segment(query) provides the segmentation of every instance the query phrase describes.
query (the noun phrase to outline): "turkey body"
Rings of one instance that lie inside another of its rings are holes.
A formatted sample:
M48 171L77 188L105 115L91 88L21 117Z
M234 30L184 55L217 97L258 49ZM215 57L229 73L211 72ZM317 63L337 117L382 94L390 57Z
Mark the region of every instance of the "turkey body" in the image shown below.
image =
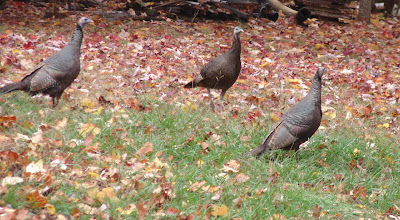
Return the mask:
M313 82L309 92L306 97L294 106L287 112L283 115L281 119L272 126L272 128L266 137L263 143L256 148L250 151L247 155L254 155L259 156L270 150L278 149L291 150L298 150L300 145L306 141L316 132L320 125L322 119L321 102L321 81L325 68L319 67L313 79Z
M21 81L7 85L1 88L0 89L0 94L8 93L17 90L28 92L32 95L40 93L51 96L53 103L53 108L57 105L64 90L76 79L80 72L80 51L83 35L83 27L93 20L85 17L82 17L79 21L68 44L58 52L54 54L41 63L28 75L24 77Z
M240 56L241 52L240 33L244 31L239 27L235 27L233 37L232 45L230 50L216 57L207 63L201 70L194 80L185 85L184 88L188 88L201 87L208 89L211 107L214 108L211 96L210 89L222 89L220 97L221 101L222 100L226 92L236 81L239 75L241 68L241 63Z

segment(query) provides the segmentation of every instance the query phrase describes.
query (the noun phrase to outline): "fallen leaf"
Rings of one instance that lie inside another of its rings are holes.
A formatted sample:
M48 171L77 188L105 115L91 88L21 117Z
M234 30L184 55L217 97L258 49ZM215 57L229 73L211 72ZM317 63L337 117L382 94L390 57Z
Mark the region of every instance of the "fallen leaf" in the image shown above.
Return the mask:
M16 116L0 116L0 123L9 122L16 122Z
M35 173L42 172L46 172L46 171L43 167L43 161L41 158L40 160L35 163L36 162L32 162L28 165L27 166L25 172L34 174Z
M313 205L312 211L312 215L314 218L318 218L320 217L322 208L317 205L315 205L314 207Z
M355 197L365 198L367 195L366 187L365 186L359 187L361 186L358 186L352 190L351 193Z
M44 141L43 132L40 128L39 131L33 134L33 136L31 138L31 142L34 144L38 144L43 142Z
M206 183L206 181L202 181L200 182L196 182L192 184L191 185L188 189L188 191L193 192L197 191L199 189L205 185Z
M152 153L154 149L153 148L153 144L150 142L146 142L142 148L137 151L134 155L146 155Z
M87 98L84 98L83 100L82 98L81 105L88 108L94 108L95 104L96 103L91 100L92 99Z
M381 128L389 128L390 127L389 123L383 123L385 124L380 124L376 127Z
M212 206L212 210L211 214L214 216L222 216L226 217L228 214L228 209L226 205L222 204L222 205L218 206L220 205L214 205Z
M237 183L241 183L245 182L251 178L249 176L244 174L245 173L240 173L234 178L233 182Z
M233 173L239 172L238 170L240 166L240 163L238 161L234 160L231 160L229 161L223 165L222 171L223 170L225 172L235 172Z
M117 211L124 215L129 215L136 209L136 205L135 204L131 204L129 205L124 209L123 209L119 207L118 206Z
M99 134L101 130L97 125L89 123L84 123L86 124L83 124L79 130L79 133L84 137L86 137L90 132L95 135Z
M2 181L1 185L4 186L11 185L15 185L19 183L23 182L23 178L19 177L6 177L2 179Z
M279 213L276 213L272 215L269 219L270 220L286 220L287 219L284 215Z
M65 117L61 120L57 120L55 123L54 128L57 130L61 131L65 129L68 123L68 119Z
M50 204L46 204L46 206L45 206L47 210L50 215L54 215L56 213L56 209L54 205Z
M25 197L26 200L31 208L38 209L44 208L47 203L47 198L43 196L36 190L26 194Z

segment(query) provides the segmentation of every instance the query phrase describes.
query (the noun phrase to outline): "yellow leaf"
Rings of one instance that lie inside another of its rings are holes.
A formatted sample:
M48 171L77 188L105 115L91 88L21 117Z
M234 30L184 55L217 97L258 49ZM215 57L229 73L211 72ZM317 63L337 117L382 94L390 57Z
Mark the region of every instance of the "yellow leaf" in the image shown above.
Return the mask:
M55 209L54 205L50 204L48 204L45 206L48 211L50 215L54 215L56 213L56 209Z
M98 178L99 176L99 174L95 172L92 172L92 171L88 173L90 177L94 178Z
M325 48L325 45L323 44L317 44L314 46L318 49L323 48Z
M57 26L61 24L59 21L56 21L52 24L55 26Z
M97 199L97 195L99 192L100 191L96 188L91 189L93 190L88 190L87 193L89 197L93 199Z
M270 119L275 122L279 121L279 118L274 114L270 114Z
M228 212L228 209L226 205L222 204L221 206L215 205L212 206L212 210L211 214L214 216L227 216Z
M205 162L202 160L197 160L196 163L198 167L202 167L200 166L204 165Z
M246 84L246 80L241 79L237 79L237 81L236 82L244 84Z
M109 187L108 187L106 188L105 188L100 191L96 188L92 188L94 189L88 191L88 195L93 199L97 200L101 202L104 202L106 198L110 199L114 201L118 200L119 199L115 196L115 192L113 188Z
M136 208L137 207L133 204L128 205L125 209L123 209L119 207L118 206L117 211L121 213L123 215L130 215Z
M389 123L385 123L380 125L376 126L379 128L389 128L390 124L389 126Z
M353 149L353 154L355 155L359 152L361 151L356 148Z
M389 164L393 165L394 163L392 157L388 156L385 158Z
M266 67L271 65L271 63L266 62L262 64L259 66L261 68Z
M104 108L102 107L101 107L95 111L94 114L101 114Z
M89 98L85 98L81 101L81 105L88 108L93 108L95 105L96 104L89 99Z
M186 104L181 107L184 112L186 112L190 110L195 110L197 109L197 105L194 104L188 101L185 103Z
M99 134L101 130L100 129L97 125L89 123L85 123L81 128L79 131L80 134L84 137L86 137L90 132L94 134L95 135Z
M299 84L300 82L300 80L298 79L285 78L285 81L289 83Z
M21 51L18 50L18 49L13 49L12 51L14 54L19 53L17 54L22 54Z
M322 106L321 111L322 109L323 114L327 116L331 119L337 118L336 117L336 110L334 108L326 106Z

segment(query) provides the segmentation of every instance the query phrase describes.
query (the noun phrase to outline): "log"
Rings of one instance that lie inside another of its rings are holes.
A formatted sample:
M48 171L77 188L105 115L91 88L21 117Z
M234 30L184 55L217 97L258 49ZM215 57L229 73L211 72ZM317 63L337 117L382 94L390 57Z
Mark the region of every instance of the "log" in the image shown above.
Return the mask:
M306 20L311 17L311 11L305 7L302 8L297 11L294 10L286 6L277 0L269 0L269 4L271 7L273 9L277 11L281 10L284 14L290 16L294 16L296 20L299 25L303 25Z

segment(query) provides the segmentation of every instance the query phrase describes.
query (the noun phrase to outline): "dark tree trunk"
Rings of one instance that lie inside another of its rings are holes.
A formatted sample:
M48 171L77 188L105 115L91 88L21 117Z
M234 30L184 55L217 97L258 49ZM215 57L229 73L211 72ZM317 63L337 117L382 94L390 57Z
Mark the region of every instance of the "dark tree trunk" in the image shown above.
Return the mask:
M6 7L6 0L0 0L0 10L4 10Z
M368 24L370 23L371 11L371 0L360 0L360 4L358 16L358 20L360 21L364 21Z

